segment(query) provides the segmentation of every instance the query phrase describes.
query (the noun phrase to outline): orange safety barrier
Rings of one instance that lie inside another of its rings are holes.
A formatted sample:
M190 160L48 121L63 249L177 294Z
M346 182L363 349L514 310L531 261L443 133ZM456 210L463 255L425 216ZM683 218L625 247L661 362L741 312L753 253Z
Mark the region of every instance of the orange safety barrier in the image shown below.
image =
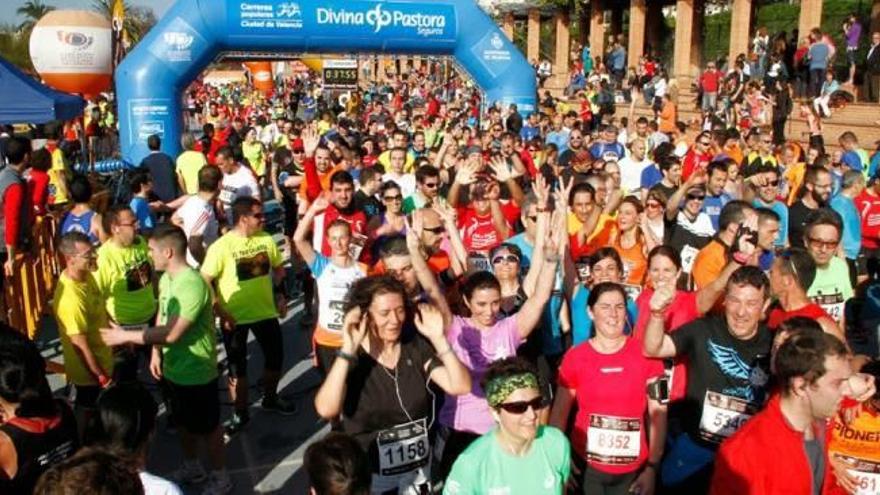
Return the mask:
M26 332L29 337L33 338L41 323L42 317L49 312L49 302L53 295L57 278L60 274L61 268L56 249L57 231L58 220L51 216L38 217L31 227L31 248L28 252L16 255L13 275L6 280L3 294L4 310L7 323L13 328Z

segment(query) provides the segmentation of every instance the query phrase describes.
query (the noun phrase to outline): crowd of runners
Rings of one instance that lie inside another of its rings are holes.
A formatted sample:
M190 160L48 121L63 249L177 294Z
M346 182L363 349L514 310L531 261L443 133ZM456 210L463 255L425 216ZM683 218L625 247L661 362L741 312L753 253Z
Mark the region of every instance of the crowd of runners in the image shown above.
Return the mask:
M383 77L343 96L323 91L315 75L286 79L269 98L243 84L191 86L186 92L188 128L179 157L162 153L159 135L148 137L151 153L130 178L130 197L100 213L90 206L95 181L69 171L59 125L45 150L31 150L29 139L7 134L1 148L8 164L0 171L5 284L15 255L27 249L28 227L37 213L59 218L58 254L64 261L52 302L71 398L53 397L38 348L14 329L0 331L0 493L180 493L180 487L212 494L232 491L222 441L247 429L254 406L280 414L303 414L277 391L286 347L281 324L293 295L302 298L301 330L312 332L314 364L323 377L313 407L334 431L308 448L304 465L314 494L836 494L880 494L880 397L876 388L880 302L880 154L862 148L854 133L825 137L840 159L813 143L777 140L761 125L742 130L719 121L698 129L604 109L587 119L577 104L542 97L541 110L523 117L516 107L480 101L477 89L428 65ZM181 468L160 478L147 472L146 454L156 425L157 401L164 401L180 437ZM262 355L262 376L248 376L248 337L252 334ZM258 402L249 397L249 383L260 383ZM160 393L149 393L141 383L156 380ZM233 411L221 411L221 396L227 393ZM218 371L218 345L223 344L225 359Z

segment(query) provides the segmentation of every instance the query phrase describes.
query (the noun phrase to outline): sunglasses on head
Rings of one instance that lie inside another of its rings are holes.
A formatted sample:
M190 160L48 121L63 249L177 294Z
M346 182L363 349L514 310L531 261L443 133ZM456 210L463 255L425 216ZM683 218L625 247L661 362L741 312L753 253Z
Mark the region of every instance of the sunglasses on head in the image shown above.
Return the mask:
M493 264L497 264L503 262L501 261L506 261L512 263L519 263L519 258L511 253L507 255L501 255L497 256L492 260Z
M502 403L497 406L500 409L512 414L524 414L530 407L536 412L547 407L547 402L540 396L530 401L521 401Z

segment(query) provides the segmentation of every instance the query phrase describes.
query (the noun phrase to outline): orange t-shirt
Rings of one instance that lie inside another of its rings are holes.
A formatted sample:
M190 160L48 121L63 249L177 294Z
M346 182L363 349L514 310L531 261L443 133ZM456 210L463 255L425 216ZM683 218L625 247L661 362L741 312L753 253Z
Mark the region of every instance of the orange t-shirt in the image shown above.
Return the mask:
M334 166L323 174L318 171L319 179L322 191L330 191L330 180L334 173L341 170L345 169L341 166ZM301 198L308 198L306 193L308 184L306 180L304 180L300 183L299 190L299 194Z
M647 269L647 259L644 252L644 245L643 241L638 241L628 248L624 248L621 244L618 237L613 246L620 256L623 263L624 269L623 277L625 284L643 286Z
M697 289L705 287L717 279L727 264L727 247L718 240L714 239L699 251L694 261L692 272L693 278Z

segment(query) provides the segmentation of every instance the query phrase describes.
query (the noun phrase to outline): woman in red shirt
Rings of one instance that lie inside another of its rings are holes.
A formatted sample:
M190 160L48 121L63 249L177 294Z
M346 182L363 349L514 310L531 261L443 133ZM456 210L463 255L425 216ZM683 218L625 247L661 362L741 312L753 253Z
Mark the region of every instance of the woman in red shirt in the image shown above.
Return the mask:
M641 342L626 335L623 330L627 320L625 291L619 284L604 282L595 286L589 295L588 306L594 322L595 336L570 350L563 359L559 372L557 393L551 413L550 424L565 431L572 406L577 400L577 411L573 430L570 436L573 449L585 463L583 493L639 493L645 495L653 494L657 475L657 465L662 457L666 433L666 406L659 402L660 396L649 397L648 386L664 375L663 362L643 356ZM650 422L646 424L646 414Z

